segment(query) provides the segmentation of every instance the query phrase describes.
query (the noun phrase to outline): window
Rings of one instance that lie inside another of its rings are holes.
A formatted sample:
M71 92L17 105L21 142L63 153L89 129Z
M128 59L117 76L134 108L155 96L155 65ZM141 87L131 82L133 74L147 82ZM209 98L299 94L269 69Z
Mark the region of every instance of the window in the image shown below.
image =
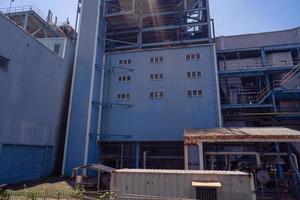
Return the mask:
M150 61L151 64L156 64L163 63L164 58L162 57L150 57L149 61Z
M119 76L118 78L118 82L129 82L131 80L131 76Z
M191 72L187 72L186 74L187 78L200 78L202 76L202 72L200 71L195 71Z
M150 74L150 80L163 80L164 76L165 75L161 73L159 74Z
M152 91L149 93L149 97L152 99L157 99L165 97L164 96L164 92L162 91Z
M117 96L117 100L126 100L130 99L130 94L128 93L118 93Z
M124 60L120 59L119 61L119 65L131 65L132 64L132 60L130 59L122 59Z
M201 90L188 90L187 92L187 96L192 97L199 97L203 96L203 91Z
M193 60L199 60L201 57L200 53L193 53L189 54L186 54L186 60L192 61Z
M59 54L60 50L60 44L55 44L54 47L54 52L58 54Z
M0 55L0 69L6 71L8 70L8 67L9 59L6 58Z

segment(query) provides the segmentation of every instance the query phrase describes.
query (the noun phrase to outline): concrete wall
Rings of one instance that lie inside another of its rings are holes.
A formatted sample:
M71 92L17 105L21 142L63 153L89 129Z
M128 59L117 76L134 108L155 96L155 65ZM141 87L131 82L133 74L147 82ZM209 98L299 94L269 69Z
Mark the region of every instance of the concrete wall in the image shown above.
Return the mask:
M62 149L57 148L62 141L64 133L64 128L66 108L74 54L74 46L68 41L65 51L65 58L63 59L51 51L38 41L32 37L2 15L0 15L0 55L9 59L8 71L0 71L0 164L0 183L8 183L22 180L30 178L39 178L41 175L41 167L45 164L49 166L44 166L48 172L43 175L53 173L54 167L54 163Z
M71 42L71 41L66 38L62 37L58 37L60 38L38 38L38 40L42 43L48 48L52 51L59 55L60 57L64 59L65 58L66 48L66 47L71 44L67 44ZM56 50L58 50L58 52L54 52L56 51L55 46L57 45L60 47Z
M272 32L260 33L250 34L231 36L222 36L217 38L217 50L232 49L244 48L257 47L268 46L286 44L300 43L300 39L299 35L300 31L300 28L294 28L296 29L287 30Z

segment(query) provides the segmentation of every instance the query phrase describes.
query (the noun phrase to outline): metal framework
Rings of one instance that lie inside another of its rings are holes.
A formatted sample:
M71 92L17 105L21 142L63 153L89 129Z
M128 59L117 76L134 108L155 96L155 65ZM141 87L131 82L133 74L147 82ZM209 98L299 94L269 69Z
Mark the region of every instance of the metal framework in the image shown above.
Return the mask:
M106 31L106 51L112 51L134 49L148 48L168 46L174 46L190 44L196 44L209 42L211 39L211 28L208 4L207 0L125 0L105 0L105 7Z

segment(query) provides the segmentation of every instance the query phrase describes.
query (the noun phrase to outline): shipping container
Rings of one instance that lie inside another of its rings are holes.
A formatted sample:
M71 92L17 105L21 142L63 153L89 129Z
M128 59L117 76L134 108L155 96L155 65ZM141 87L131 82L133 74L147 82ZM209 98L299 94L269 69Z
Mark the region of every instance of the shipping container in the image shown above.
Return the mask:
M117 192L124 199L128 199L128 196L134 195L139 197L139 199L147 199L157 197L165 199L171 198L174 199L192 199L215 200L255 200L256 198L253 178L252 174L236 171L215 171L193 170L165 170L131 169L121 169L113 172L111 179L111 190Z

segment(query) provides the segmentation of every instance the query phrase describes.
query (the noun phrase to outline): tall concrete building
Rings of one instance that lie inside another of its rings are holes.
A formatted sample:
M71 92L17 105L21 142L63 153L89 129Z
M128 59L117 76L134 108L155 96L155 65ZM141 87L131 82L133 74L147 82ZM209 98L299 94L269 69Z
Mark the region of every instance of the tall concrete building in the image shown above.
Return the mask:
M153 1L143 0L139 1L131 0L82 0L81 5L79 34L77 46L68 124L63 169L65 176L71 173L73 167L95 162L100 162L118 168L126 167L167 168L183 168L183 132L185 128L206 127L221 127L221 115L215 45L212 41L212 29L209 11L209 5L207 0L161 0Z
M11 8L16 12L6 12L6 10L1 10L0 15L0 129L0 184L14 183L20 181L45 177L57 173L60 169L63 148L59 148L63 145L65 131L70 85L72 74L75 46L68 35L64 33L62 29L52 24L40 15L38 10L33 7Z

